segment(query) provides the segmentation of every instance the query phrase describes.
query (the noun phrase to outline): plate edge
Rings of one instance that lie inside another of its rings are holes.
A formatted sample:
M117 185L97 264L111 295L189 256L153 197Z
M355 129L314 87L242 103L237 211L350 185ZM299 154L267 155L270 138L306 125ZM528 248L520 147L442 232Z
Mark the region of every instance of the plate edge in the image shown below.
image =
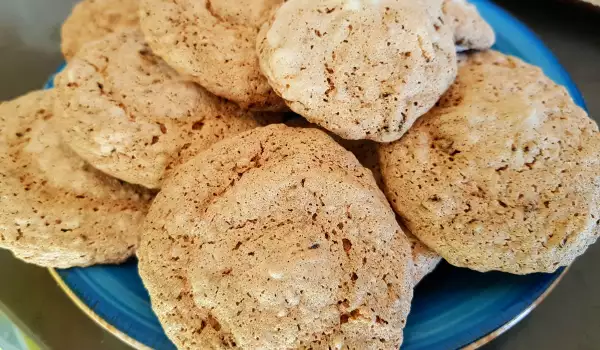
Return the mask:
M564 277L572 265L568 265L556 278L539 297L534 300L529 306L512 319L505 323L501 326L489 333L465 346L460 349L462 350L475 350L489 343L512 328L532 312L537 306L543 302L546 298L556 287Z
M54 268L48 268L49 273L60 288L76 306L90 318L108 332L118 338L126 344L137 350L154 350L123 332L106 321L93 310L80 298L75 293L66 283Z

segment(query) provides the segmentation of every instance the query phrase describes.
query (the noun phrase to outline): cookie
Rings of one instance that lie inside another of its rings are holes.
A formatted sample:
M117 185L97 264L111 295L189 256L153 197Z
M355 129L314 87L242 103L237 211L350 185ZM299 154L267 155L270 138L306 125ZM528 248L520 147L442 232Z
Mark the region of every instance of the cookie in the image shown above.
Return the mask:
M144 229L139 255L141 276L150 294L153 306L167 333L179 348L328 348L357 348L366 349L399 348L412 296L412 264L408 242L397 223L393 212L371 175L353 156L320 130L273 125L250 131L219 143L179 167L165 185L152 206Z
M412 233L451 264L481 271L498 270L518 274L555 271L558 267L568 265L597 239L600 220L599 203L600 139L597 126L573 101L564 88L553 83L541 70L518 59L493 51L471 54L461 62L457 80L434 109L420 119L401 140L379 147L382 172L389 199Z
M260 117L265 116L242 111L235 105L211 94L194 83L185 80L149 49L140 32L132 30L112 34L100 40L85 45L56 78L55 83L58 94L57 106L58 122L64 140L75 152L95 167L122 180L150 188L160 188L163 179L172 168L219 140L260 125Z
M465 0L444 0L443 5L443 11L449 24L453 30L455 42L459 51L467 50L471 49L482 50L490 48L495 42L495 34L492 28L480 15L476 7Z
M198 83L214 94L235 102L246 109L277 111L287 110L284 103L273 91L260 71L255 49L256 38L259 26L265 21L270 10L284 0L249 0L237 1L185 0L181 1L163 0L141 0L141 26L148 42L154 52L180 73Z
M429 110L453 81L456 73L456 57L451 28L444 23L440 0L410 0L388 1L381 3L338 0L315 1L290 0L283 4L262 27L258 37L257 46L261 68L273 88L286 102L290 108L310 121L346 139L368 139L380 142L389 142L400 138L417 118Z
M139 0L84 0L74 6L71 14L62 25L61 34L61 49L66 59L70 60L84 44L97 40L108 34L124 29L139 26Z
M121 262L133 255L138 243L139 224L143 221L151 197L148 192L109 177L92 168L63 145L58 134L48 122L54 118L52 111L53 90L46 90L31 93L14 100L0 104L0 197L0 247L12 251L15 256L27 262L47 267L63 268Z

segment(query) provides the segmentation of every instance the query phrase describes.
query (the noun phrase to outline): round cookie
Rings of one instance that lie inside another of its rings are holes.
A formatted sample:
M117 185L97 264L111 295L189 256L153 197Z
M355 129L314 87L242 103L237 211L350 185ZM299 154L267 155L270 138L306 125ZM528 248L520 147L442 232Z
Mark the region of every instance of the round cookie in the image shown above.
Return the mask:
M370 174L355 158L320 130L273 125L250 131L216 144L178 168L167 182L150 209L138 254L141 277L150 294L153 307L168 334L178 347L183 349L202 348L358 348L365 349L398 348L412 298L413 270L408 242L396 221L392 210Z
M49 122L53 117L51 110L54 94L53 89L31 93L12 101L0 103L0 200L0 248L9 249L17 257L27 262L47 267L63 268L121 262L133 255L138 243L139 226L143 219L150 201L150 194L145 191L104 175L91 167L65 147Z
M518 274L555 271L558 267L568 265L598 238L600 183L597 175L600 171L600 137L597 126L573 101L564 88L555 84L539 69L512 57L493 51L471 54L461 62L457 80L434 109L420 119L402 139L379 148L383 177L392 206L404 219L411 232L451 264L481 271L498 270Z
M495 42L495 34L492 28L481 16L475 6L471 4L466 0L444 0L443 5L443 11L449 23L453 30L455 42L459 51L473 49L480 50L489 49Z
M70 15L62 25L61 34L61 49L66 59L70 60L79 50L86 43L97 40L110 33L127 28L139 26L139 0L83 0L75 5Z
M266 19L271 9L284 1L282 0L182 0L178 1L166 0L141 0L141 26L152 50L183 75L190 78L215 94L235 102L246 109L278 111L287 110L283 101L273 91L260 71L255 46L258 29Z
M258 117L266 117L241 110L235 105L211 94L192 82L188 82L152 53L144 42L140 32L132 30L112 34L100 40L85 45L55 80L58 96L56 108L63 139L79 155L95 167L122 180L152 188L160 188L163 179L174 166L184 161L219 140L260 125Z
M297 0L290 0L283 4L260 30L257 45L261 69L274 89L286 102L290 108L310 121L346 139L369 139L381 142L389 142L400 138L417 118L429 110L454 80L456 72L456 57L451 28L444 23L440 0L406 0L371 2L332 0L316 2Z

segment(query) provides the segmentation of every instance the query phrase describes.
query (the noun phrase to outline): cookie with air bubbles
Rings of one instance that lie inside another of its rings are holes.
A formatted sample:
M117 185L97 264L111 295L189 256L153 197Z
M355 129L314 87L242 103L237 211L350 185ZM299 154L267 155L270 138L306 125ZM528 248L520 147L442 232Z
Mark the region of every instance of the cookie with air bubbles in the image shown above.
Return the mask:
M122 180L150 188L160 188L163 180L173 167L220 140L266 123L267 115L243 111L236 105L213 95L194 83L188 81L172 69L151 51L138 30L131 30L113 34L84 46L55 80L58 95L56 107L57 125L61 130L64 141L79 155L95 167Z
M323 132L317 129L291 128L280 124L256 129L218 143L178 168L168 180L152 206L144 227L139 253L141 277L150 294L153 307L170 338L181 348L209 347L214 344L223 348L354 348L367 349L398 348L402 341L402 333L412 298L413 268L409 243L398 224L392 211L369 171L360 165L356 158Z
M70 60L84 44L100 39L104 36L117 31L130 28L135 28L139 26L139 0L84 0L74 6L72 12L62 25L61 34L61 49L66 59Z
M441 0L389 0L379 1L333 0L313 1L291 0L284 3L261 28L257 43L261 68L273 88L286 102L293 111L345 139L368 139L380 142L390 142L398 139L407 131L417 118L429 110L454 80L456 72L456 56L451 27L443 19Z
M0 248L8 249L17 257L27 262L46 267L64 268L97 264L120 263L133 255L138 244L139 226L143 220L152 195L146 190L122 182L99 172L91 167L61 143L59 135L49 122L54 118L52 113L53 89L30 93L11 101L0 103L0 204Z
M260 70L255 48L256 38L260 26L267 18L270 11L284 0L182 0L178 1L166 0L141 0L141 26L152 50L180 73L196 82L215 94L235 102L245 109L279 111L288 110L284 102L271 88Z
M597 125L573 101L564 88L555 84L539 69L516 58L493 51L487 51L466 56L461 61L457 80L434 109L420 119L402 139L379 148L383 178L389 199L412 233L451 264L481 271L497 270L518 274L553 271L570 263L596 241L599 234L600 212L598 204L600 197L600 138Z
M477 8L466 0L443 0L443 11L449 24L452 28L455 42L459 51L474 49L479 50L489 49L495 42L495 34L493 29L478 12Z

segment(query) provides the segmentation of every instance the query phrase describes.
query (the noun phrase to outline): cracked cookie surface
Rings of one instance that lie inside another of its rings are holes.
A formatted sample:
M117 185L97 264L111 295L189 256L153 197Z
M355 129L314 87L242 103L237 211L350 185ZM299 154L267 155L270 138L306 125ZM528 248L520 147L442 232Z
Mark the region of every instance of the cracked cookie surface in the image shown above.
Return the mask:
M346 139L369 139L380 142L389 142L398 139L407 131L417 118L429 110L454 80L456 72L456 53L450 26L444 23L441 0L386 0L375 2L343 0L310 1L290 0L283 4L262 27L258 37L257 46L261 68L273 88L286 102L290 108L310 121Z
M597 125L573 101L564 88L553 83L541 70L518 59L493 51L487 51L463 57L457 80L440 101L438 106L421 118L401 140L379 147L383 178L391 204L402 217L413 234L453 265L484 271L497 270L518 274L555 271L558 267L568 265L598 239L600 216L598 202L600 194L599 163L600 140Z
M258 126L269 118L265 115L243 111L236 105L213 95L197 85L184 79L150 50L139 31L131 30L112 34L101 40L86 45L57 77L55 83L58 94L56 109L59 128L66 143L79 155L98 169L125 181L151 188L160 188L163 179L173 167L220 140Z
M146 223L139 255L141 276L150 293L154 309L172 340L181 348L286 348L311 347L316 349L339 348L384 349L399 348L412 296L412 265L409 244L396 221L394 214L370 173L353 156L320 130L272 125L250 131L215 145L178 168L155 200Z
M21 259L41 266L63 268L109 263L120 263L133 255L138 244L139 226L142 222L151 198L147 191L124 183L101 173L84 162L61 143L59 135L51 126L54 90L44 90L30 93L11 101L0 103L0 204L0 247L8 249Z

